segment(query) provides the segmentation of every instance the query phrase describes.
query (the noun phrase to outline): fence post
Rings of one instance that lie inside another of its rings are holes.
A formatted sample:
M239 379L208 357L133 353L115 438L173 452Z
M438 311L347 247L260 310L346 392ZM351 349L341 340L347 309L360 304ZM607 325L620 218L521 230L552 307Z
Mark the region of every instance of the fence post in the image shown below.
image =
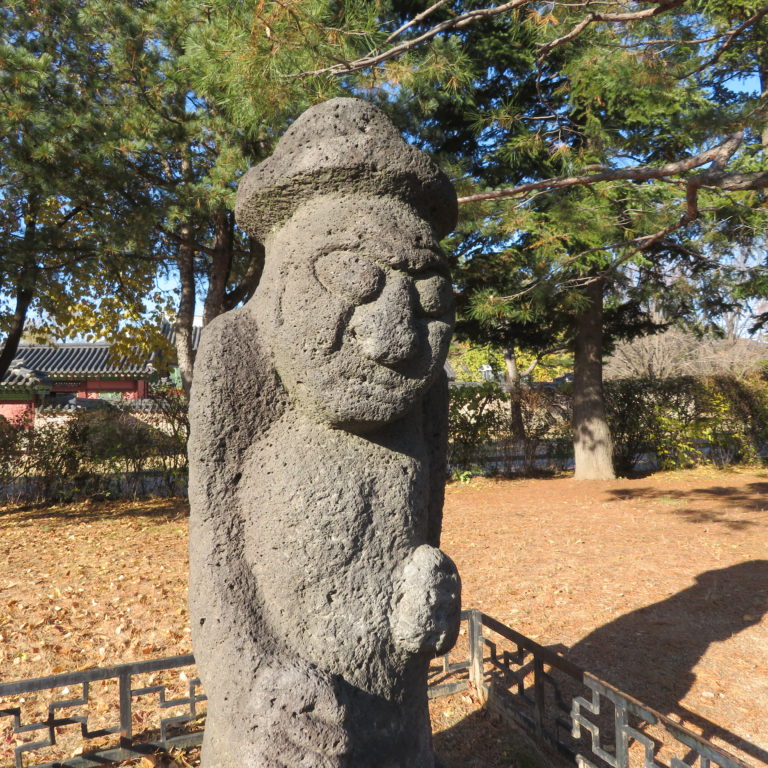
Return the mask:
M132 712L131 689L131 674L126 671L121 671L119 675L119 708L120 730L120 745L123 749L132 747Z
M468 622L469 630L469 656L470 664L469 673L470 681L474 687L478 697L483 705L487 700L487 689L484 682L483 647L482 618L480 611L474 609L469 612Z
M534 689L535 711L535 729L536 735L539 741L543 741L544 737L545 708L546 707L545 698L543 674L544 670L542 661L538 658L534 657Z
M620 702L613 698L611 700L615 709L615 746L616 768L628 768L629 764L629 750L628 723L628 713L624 702Z

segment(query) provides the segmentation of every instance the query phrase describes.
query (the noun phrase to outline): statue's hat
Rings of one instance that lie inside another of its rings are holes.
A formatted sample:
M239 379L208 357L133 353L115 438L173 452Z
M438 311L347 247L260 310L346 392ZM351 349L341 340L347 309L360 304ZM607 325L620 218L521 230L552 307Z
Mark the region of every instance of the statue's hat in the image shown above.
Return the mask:
M239 185L235 212L238 223L261 243L270 231L290 218L302 203L317 195L354 192L397 197L411 205L432 227L438 239L444 237L455 227L457 216L456 194L449 179L425 153L407 144L383 112L366 101L354 98L335 98L307 109L286 131L269 158L248 171Z

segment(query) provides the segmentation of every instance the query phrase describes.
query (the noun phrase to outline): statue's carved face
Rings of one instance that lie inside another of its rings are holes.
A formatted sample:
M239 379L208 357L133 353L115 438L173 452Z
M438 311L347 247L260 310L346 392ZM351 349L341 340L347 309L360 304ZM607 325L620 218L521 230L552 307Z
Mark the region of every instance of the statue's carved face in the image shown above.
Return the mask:
M315 199L301 207L267 242L267 264L260 288L253 301L254 311L266 320L265 331L273 351L277 372L287 389L302 406L330 425L361 432L392 421L407 413L432 384L445 361L453 323L453 296L447 265L428 224L403 203L390 198L334 195Z

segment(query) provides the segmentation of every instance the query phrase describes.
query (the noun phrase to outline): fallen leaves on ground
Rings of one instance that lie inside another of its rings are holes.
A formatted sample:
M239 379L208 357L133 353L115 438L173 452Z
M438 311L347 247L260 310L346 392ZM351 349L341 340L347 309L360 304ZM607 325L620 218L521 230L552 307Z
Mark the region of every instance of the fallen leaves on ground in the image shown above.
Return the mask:
M713 723L768 750L768 577L767 473L759 471L728 472L697 470L630 480L579 482L569 478L499 481L481 479L448 487L442 546L460 567L465 607L478 608L545 645L570 653L576 661L609 681L626 672L626 647L656 648L635 681L639 698L700 730ZM187 607L187 506L182 500L152 500L136 502L89 502L45 508L0 508L0 680L12 680L191 652ZM476 765L494 768L532 762L523 741L479 708L469 692L431 702L435 742L448 768ZM195 753L177 751L140 758L127 764L144 768L184 768L195 763ZM95 721L110 725L117 690L93 691ZM0 764L10 764L16 741L9 718L0 719ZM135 705L134 732L157 721L155 700ZM45 717L47 698L27 696L25 715ZM59 735L70 753L78 746L79 728L70 726ZM185 684L178 670L152 680L172 683L183 692Z

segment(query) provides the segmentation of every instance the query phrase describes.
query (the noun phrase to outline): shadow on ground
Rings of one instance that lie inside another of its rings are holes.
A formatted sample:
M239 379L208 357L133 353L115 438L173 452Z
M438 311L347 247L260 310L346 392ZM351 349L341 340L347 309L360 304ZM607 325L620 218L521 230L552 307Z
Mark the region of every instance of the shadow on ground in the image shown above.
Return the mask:
M678 716L709 740L717 739L761 763L768 763L768 752L680 704L696 681L695 668L711 644L724 641L760 622L768 610L768 560L756 560L700 573L694 585L658 602L628 613L590 633L571 648L549 646L573 662L664 714ZM551 757L540 752L518 731L502 723L491 714L480 709L434 738L436 749L447 768L519 766L523 768L540 768L554 762ZM563 690L567 697L585 692L567 685ZM714 679L713 691L706 691L714 698L720 695ZM605 737L611 738L610 723L606 724Z
M527 735L515 727L503 722L498 716L484 709L480 709L473 712L451 727L433 736L434 747L443 768L551 768L554 763L531 740Z
M127 501L87 500L69 504L32 504L0 506L0 528L10 526L19 527L32 524L39 525L41 521L50 520L51 524L61 522L91 522L105 520L134 519L148 518L177 519L188 517L189 509L187 499L175 498L152 498L143 500Z
M592 632L566 652L569 659L664 714L674 713L700 728L705 738L718 737L764 762L768 761L768 753L748 743L698 714L691 712L680 704L696 680L694 669L712 643L721 642L760 622L768 610L768 560L757 560L700 573L694 585L665 599L626 614ZM719 696L719 691L707 691L713 698Z
M753 482L739 488L728 486L714 486L706 488L680 489L663 489L648 487L614 489L606 492L611 500L643 501L669 506L669 513L684 517L691 522L721 524L733 530L739 530L759 524L754 520L734 520L729 517L729 513L736 512L768 513L768 482ZM705 503L716 505L711 508L701 508L695 505Z

